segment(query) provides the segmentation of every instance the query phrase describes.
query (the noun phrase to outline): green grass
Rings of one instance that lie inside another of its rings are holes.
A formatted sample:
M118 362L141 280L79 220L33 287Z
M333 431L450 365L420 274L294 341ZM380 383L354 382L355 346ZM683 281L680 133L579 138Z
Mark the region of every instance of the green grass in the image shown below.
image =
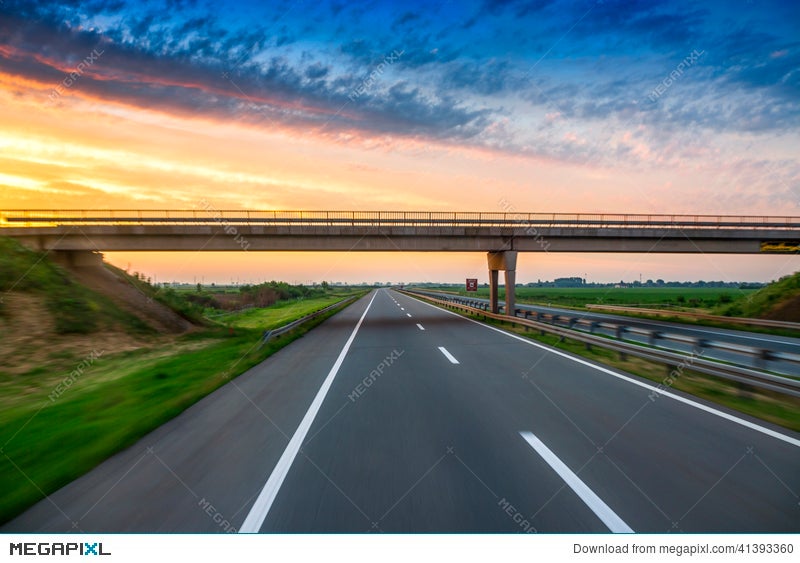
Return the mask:
M736 299L733 303L716 307L716 314L727 316L759 318L765 316L784 302L796 297L800 292L800 271L768 285L761 289Z
M232 331L223 328L187 335L166 349L141 350L100 357L95 359L59 357L63 371L45 373L34 370L20 377L0 372L0 462L0 522L6 522L34 503L83 474L113 454L131 445L143 436L180 413L203 397L264 359L335 313L338 309L258 348L262 330L239 327ZM51 400L51 395L61 381L80 365L84 367L73 384ZM290 311L282 307L285 319L301 317L305 309L297 307Z
M75 282L65 270L54 264L48 259L47 254L30 250L9 237L0 237L0 293L15 291L37 294L45 296L45 304L55 322L55 329L58 334L87 334L114 327L120 327L133 334L145 334L153 330L135 316L117 307L110 299ZM0 316L5 312L3 300L0 298Z
M342 295L329 295L329 296L306 299L301 299L285 301L281 301L268 308L255 308L222 317L222 322L230 326L238 328L268 330L280 327L294 320L322 309L347 297Z
M669 387L679 390L795 431L800 431L800 399L785 395L740 384L686 369L675 380ZM485 318L481 315L467 314L456 309L455 312L488 324L501 327L505 330L519 334L542 343L641 377L660 384L665 381L671 370L665 365L630 356L623 360L616 352L594 346L587 350L583 343L551 334L541 335L538 331L531 329L526 332L525 327Z
M590 288L566 288L544 287L540 288L516 287L517 302L533 304L580 308L584 307L588 304L598 304L631 306L636 305L651 306L666 305L709 309L723 303L728 303L739 297L745 297L756 290L749 289L672 287ZM481 287L477 293L478 297L488 298L490 289ZM461 295L476 295L460 289L456 292ZM441 290L454 292L454 287L442 286ZM500 288L501 300L505 295L505 288ZM422 289L435 291L439 289L426 287Z

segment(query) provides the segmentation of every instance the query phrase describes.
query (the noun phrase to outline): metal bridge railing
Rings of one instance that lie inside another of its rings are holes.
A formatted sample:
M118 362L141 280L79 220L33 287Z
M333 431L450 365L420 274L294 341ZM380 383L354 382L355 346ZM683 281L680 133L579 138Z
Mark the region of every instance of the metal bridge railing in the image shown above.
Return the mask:
M0 227L36 227L69 225L203 225L226 224L237 225L316 226L429 227L511 227L521 228L536 227L542 228L575 227L610 228L623 227L648 228L739 229L774 228L800 230L800 217L779 216L689 215L650 214L517 213L487 212L367 211L318 211L218 210L209 208L185 210L12 210L0 211Z

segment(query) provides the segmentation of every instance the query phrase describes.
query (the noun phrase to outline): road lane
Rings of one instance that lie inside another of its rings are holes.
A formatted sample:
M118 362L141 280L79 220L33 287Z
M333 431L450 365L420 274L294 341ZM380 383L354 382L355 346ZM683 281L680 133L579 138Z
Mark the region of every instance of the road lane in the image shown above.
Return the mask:
M426 331L421 333L387 298L376 299L332 389L307 442L285 482L264 525L262 531L361 532L518 532L522 528L503 508L505 498L513 496L542 506L561 483L557 475L537 470L538 461L531 458L528 446L515 433L498 433L481 418L472 388L463 392L461 379L470 369L450 362L435 346L453 325L453 320L443 313L426 311L415 302L396 296L417 317L424 314ZM549 519L555 528L600 532L606 528L575 496L566 495L553 504ZM360 394L359 386L386 357L394 353L400 358ZM487 485L478 475L499 475L510 483ZM530 488L532 474L547 488Z
M788 438L786 442L664 395L652 396L649 383L629 375L621 374L624 379L608 376L609 368L592 369L592 363L580 358L565 362L569 354L549 352L546 346L445 313L471 327L459 331L462 344L445 344L465 365L475 366L474 374L464 375L464 386L470 385L472 376L481 379L483 411L500 410L518 431L532 431L575 471L606 501L637 531L767 531L800 529L800 452L798 435L693 398L687 401ZM441 309L419 302L434 312ZM489 357L493 363L480 369ZM679 399L685 395L672 391ZM525 354L520 346L531 349Z
M518 524L501 507L509 503L540 531L602 531L606 530L541 462L519 448L519 431L535 429L603 496L639 531L704 530L780 530L797 528L796 508L783 485L797 486L797 448L705 412L663 396L650 400L647 389L614 379L584 364L565 365L564 358L517 342L512 338L402 296L395 298L425 324L427 333L408 333L376 304L344 373L365 374L393 344L406 350L402 360L359 399L357 410L329 405L330 420L317 436L276 501L276 512L267 520L264 531L328 531L361 530L365 519L382 531L519 531ZM434 352L441 343L461 362L450 369ZM470 490L479 509L466 512L459 501ZM758 516L741 508L738 498L749 493L747 504L758 506ZM758 444L759 458L741 459L750 444ZM347 396L347 375L330 394ZM665 463L676 463L676 472L664 472ZM721 498L709 505L707 498L720 494ZM665 418L673 429L665 431ZM442 495L454 489L462 493Z
M244 522L240 527L241 532L250 533L258 531L270 509L275 497L295 459L307 437L309 431L346 356L376 296L373 295L350 336L343 347L312 403L296 430L278 462L271 472L270 477L251 508Z
M523 304L517 303L516 308L524 310L582 318L590 321L620 324L645 330L656 331L712 341L725 342L737 346L758 348L791 353L800 355L800 339L745 331L698 326L619 315ZM704 357L740 364L749 367L753 367L753 358L746 355L704 348ZM800 375L800 365L783 361L768 361L769 368L788 375ZM661 340L657 343L659 347L685 353L692 353L695 348L692 344L687 344ZM627 333L624 338L630 341L649 345L647 336ZM613 330L598 328L595 333L616 336ZM432 296L454 297L450 294L424 291ZM488 303L488 299L476 298L469 298L484 303ZM504 301L499 301L500 305L504 307Z

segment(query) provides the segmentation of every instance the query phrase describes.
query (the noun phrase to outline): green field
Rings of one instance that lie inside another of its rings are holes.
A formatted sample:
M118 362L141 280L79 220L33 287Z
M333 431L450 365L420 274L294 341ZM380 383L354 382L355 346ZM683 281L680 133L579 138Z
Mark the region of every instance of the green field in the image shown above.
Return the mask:
M228 315L217 317L218 321L237 328L268 330L280 327L298 318L315 312L342 300L351 295L355 295L355 292L351 292L306 299L299 299L279 302L269 308L255 308Z
M522 303L582 308L589 304L636 306L661 306L665 305L709 310L717 306L751 294L757 290L750 289L722 288L662 287L596 288L516 287L517 302ZM421 289L436 291L443 291L488 298L489 287L481 287L477 293L468 293L461 288L457 291L453 286L443 286L439 288L427 287ZM500 291L501 300L505 295L505 290L501 286Z
M264 322L282 322L301 317L310 309L339 300L338 296L300 305L282 303L277 314L255 315L234 330L222 327L184 336L160 348L105 355L99 349L96 357L75 358L66 353L45 370L37 368L24 375L13 375L0 370L0 417L0 523L5 522L29 506L80 476L101 462L177 415L200 399L314 327L334 312L326 314L259 348Z

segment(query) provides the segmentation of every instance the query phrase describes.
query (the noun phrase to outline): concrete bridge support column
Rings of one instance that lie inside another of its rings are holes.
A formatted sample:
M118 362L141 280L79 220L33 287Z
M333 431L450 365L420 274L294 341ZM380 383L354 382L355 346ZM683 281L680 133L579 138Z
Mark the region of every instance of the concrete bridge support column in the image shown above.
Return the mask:
M505 278L506 296L505 300L506 304L505 310L507 315L514 316L515 306L515 288L516 278L515 273L516 269L517 251L509 251L491 252L487 252L487 257L489 272L490 294L490 311L497 314L499 310L498 301L498 291L499 271L503 270L505 274Z

